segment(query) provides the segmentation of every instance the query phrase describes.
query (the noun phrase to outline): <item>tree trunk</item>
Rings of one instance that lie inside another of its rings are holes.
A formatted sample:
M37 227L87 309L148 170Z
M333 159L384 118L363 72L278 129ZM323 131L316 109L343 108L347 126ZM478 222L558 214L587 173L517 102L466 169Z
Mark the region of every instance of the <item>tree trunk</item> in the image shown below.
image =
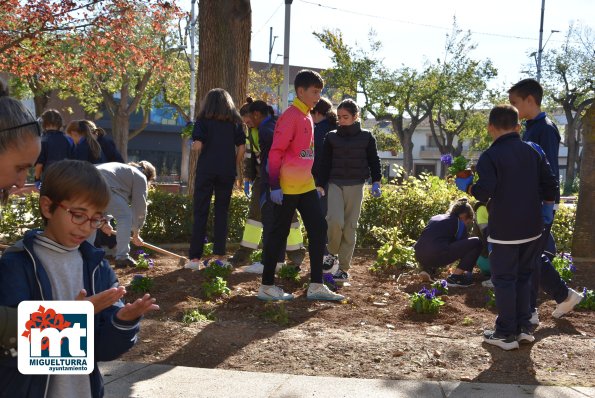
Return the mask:
M199 5L199 56L196 113L198 115L202 99L208 91L214 88L222 88L229 92L238 108L243 103L246 95L249 63L251 22L251 8L249 0L200 0ZM194 189L194 180L196 173L196 153L192 153L190 158L188 192L192 196Z
M583 151L581 165L580 184L574 232L572 246L572 255L576 261L589 262L592 269L595 269L595 256L594 252L595 244L595 228L593 222L595 219L595 190L595 104L592 104L583 119Z
M126 112L119 110L112 115L112 135L117 148L126 162L128 158L127 155L127 151L129 136L129 116Z

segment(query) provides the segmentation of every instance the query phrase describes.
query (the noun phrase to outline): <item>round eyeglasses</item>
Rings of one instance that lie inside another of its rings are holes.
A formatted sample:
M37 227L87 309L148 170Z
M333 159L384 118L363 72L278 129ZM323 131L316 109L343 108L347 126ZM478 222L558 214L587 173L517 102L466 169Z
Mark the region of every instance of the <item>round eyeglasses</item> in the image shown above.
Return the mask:
M83 225L88 221L91 227L95 229L99 229L106 224L107 220L105 217L97 218L92 218L88 217L85 213L72 210L60 203L58 203L58 206L63 209L71 215L71 220L73 224L79 225Z

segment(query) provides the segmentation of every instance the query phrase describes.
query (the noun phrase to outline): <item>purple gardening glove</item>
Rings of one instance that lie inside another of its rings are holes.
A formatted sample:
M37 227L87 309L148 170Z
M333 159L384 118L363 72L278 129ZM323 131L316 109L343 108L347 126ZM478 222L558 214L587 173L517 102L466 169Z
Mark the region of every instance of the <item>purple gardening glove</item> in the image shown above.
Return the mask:
M282 204L283 197L283 193L281 189L275 189L270 192L270 197L273 203L280 205Z
M380 185L378 182L374 182L372 186L371 192L373 197L377 198L381 196L381 190Z
M245 181L244 184L244 192L246 196L246 197L250 197L250 189L251 185L249 181Z

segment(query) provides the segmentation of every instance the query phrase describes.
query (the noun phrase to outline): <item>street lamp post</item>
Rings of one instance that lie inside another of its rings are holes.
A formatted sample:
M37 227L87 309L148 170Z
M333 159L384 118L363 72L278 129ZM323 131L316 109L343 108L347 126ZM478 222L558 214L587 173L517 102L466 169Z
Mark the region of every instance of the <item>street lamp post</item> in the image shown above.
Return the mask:
M289 83L289 58L290 36L290 23L291 5L294 0L285 0L285 26L284 49L284 68L283 87L282 110L286 109L288 105Z

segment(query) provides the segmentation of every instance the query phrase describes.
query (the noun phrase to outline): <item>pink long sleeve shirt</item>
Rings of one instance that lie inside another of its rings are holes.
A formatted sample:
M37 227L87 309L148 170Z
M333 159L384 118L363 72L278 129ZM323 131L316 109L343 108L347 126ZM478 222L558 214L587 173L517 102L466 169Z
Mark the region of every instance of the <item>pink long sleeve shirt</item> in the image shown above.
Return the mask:
M269 182L272 190L281 188L284 194L301 194L315 189L314 179L311 172L314 156L313 123L309 107L296 98L293 103L279 118L276 124L273 140L268 159Z

